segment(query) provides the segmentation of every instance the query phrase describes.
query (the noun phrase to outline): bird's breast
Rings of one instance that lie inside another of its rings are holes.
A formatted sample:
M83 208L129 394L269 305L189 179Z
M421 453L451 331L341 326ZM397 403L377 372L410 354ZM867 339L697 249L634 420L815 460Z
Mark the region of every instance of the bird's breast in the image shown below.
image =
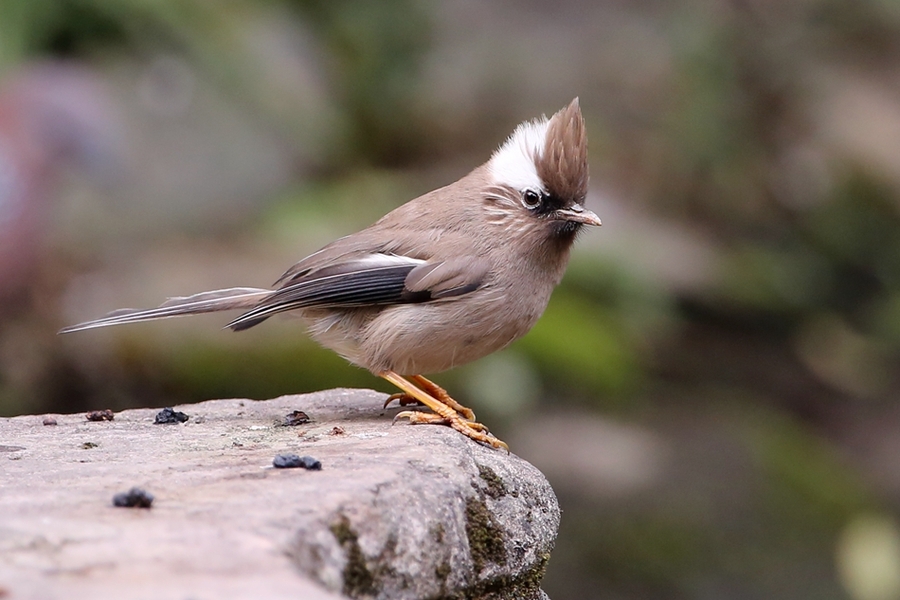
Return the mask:
M366 326L360 337L359 351L365 367L376 373L388 369L404 374L437 373L473 361L503 348L528 332L540 316L546 304L546 298L514 298L500 290L486 290L451 300L419 304L397 305L385 308Z

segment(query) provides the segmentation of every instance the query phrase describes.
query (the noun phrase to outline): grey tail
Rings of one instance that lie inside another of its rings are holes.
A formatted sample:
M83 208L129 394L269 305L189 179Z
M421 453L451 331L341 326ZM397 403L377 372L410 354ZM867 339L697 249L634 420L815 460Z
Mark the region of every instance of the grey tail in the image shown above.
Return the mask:
M122 309L114 311L102 318L62 328L58 333L68 333L102 327L211 312L251 308L273 291L255 288L230 288L226 289L204 292L184 297L172 297L157 308L149 309Z

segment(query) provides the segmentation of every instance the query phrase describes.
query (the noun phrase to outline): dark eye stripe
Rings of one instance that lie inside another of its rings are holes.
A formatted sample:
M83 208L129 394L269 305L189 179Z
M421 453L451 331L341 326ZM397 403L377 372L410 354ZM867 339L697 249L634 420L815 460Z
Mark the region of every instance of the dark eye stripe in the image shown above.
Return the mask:
M551 213L564 206L564 202L558 197L542 192L535 191L529 189L522 192L522 205L531 212L536 215L545 215Z

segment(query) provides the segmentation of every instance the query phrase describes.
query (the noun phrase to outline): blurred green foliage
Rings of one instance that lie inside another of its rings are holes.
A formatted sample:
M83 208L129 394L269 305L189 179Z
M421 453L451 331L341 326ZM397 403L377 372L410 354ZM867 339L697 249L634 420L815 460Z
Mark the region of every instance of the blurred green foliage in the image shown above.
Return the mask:
M417 86L420 62L429 44L430 14L424 3L413 0L390 0L379 2L361 2L350 0L292 0L292 4L312 23L316 32L323 38L331 56L330 73L340 107L353 125L348 143L354 151L350 158L360 161L392 165L404 164L414 158L422 143L415 121L414 95L409 92Z
M416 128L416 108L409 90L416 86L420 61L428 46L430 27L428 5L414 0L390 0L374 3L350 1L296 0L257 2L251 0L217 3L189 0L0 0L0 74L25 60L39 55L72 58L111 56L122 53L145 57L161 50L180 54L197 65L229 92L252 103L257 111L268 112L265 84L259 80L254 56L241 32L258 15L280 7L306 23L323 50L334 107L347 123L333 156L321 162L324 169L346 170L358 164L399 165L417 157L424 143ZM281 115L267 115L268 119L281 118L281 126L302 127Z
M874 499L859 476L853 472L829 443L802 426L778 414L764 413L753 426L749 446L754 453L755 461L766 481L767 488L762 495L765 511L774 524L800 539L817 531L827 534L824 539L835 536L841 527L855 515L873 507Z
M721 400L729 394L716 393L716 407L700 408L704 395L692 393L691 407L699 419L711 419L724 435L717 439L693 440L693 426L674 435L681 445L677 457L706 465L717 477L697 477L696 467L687 462L673 465L674 473L665 479L658 490L629 502L593 501L563 493L560 501L568 508L562 523L561 540L568 540L554 554L547 587L566 597L601 597L594 590L614 591L628 598L688 598L745 596L752 598L844 598L839 581L822 566L821 549L833 548L845 525L857 515L873 511L878 503L850 464L838 456L830 442L801 423L772 410L746 404L745 399Z
M634 362L634 353L628 345L619 323L616 317L589 300L561 290L554 298L541 320L523 341L522 345L533 359L545 370L548 376L561 381L576 381L595 394L599 392L604 396L622 391L634 384L637 366Z

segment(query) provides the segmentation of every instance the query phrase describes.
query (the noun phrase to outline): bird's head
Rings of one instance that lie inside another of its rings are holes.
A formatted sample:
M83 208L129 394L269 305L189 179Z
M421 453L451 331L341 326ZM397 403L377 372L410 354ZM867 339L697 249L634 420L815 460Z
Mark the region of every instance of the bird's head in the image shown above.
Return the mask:
M552 236L571 240L583 225L601 225L600 218L584 207L589 177L586 129L577 98L550 118L544 117L519 125L508 139L493 155L487 164L491 184L485 202L489 221L499 224L518 223L523 229L539 227L548 231Z

